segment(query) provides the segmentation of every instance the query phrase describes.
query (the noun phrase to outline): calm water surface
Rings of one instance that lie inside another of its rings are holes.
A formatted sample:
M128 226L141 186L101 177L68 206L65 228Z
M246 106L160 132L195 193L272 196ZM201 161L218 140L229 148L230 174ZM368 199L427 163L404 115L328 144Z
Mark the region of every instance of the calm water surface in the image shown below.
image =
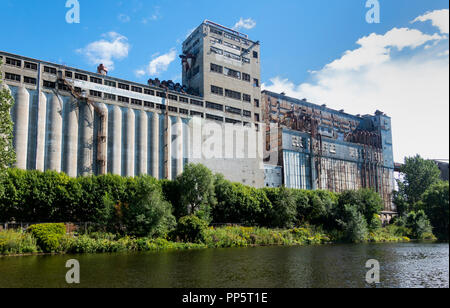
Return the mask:
M289 287L300 288L323 287L368 287L365 282L365 262L370 259L379 260L381 267L381 287L449 287L449 244L405 243L406 244L342 245L299 247L284 247L220 249L155 253L81 255L14 257L0 258L0 287L69 287L65 282L65 262L70 259L79 259L81 270L81 283L78 287L127 287L150 288L170 287L195 288L280 288Z

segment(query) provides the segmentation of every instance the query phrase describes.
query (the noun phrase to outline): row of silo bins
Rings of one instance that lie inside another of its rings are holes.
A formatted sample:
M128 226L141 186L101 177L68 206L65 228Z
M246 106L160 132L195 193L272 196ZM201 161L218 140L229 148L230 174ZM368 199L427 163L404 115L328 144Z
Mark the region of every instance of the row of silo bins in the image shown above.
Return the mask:
M73 177L85 175L108 173L124 176L133 176L148 174L158 178L172 178L183 171L185 161L183 153L186 149L187 137L181 117L166 117L161 114L141 109L95 102L95 108L70 96L62 96L55 92L40 92L22 87L9 86L11 93L16 101L11 113L14 124L14 147L16 151L16 167L22 169L64 172ZM106 152L99 155L99 132L103 128ZM98 156L104 156L104 162L99 161ZM107 127L102 127L102 119ZM102 162L105 168L102 172Z

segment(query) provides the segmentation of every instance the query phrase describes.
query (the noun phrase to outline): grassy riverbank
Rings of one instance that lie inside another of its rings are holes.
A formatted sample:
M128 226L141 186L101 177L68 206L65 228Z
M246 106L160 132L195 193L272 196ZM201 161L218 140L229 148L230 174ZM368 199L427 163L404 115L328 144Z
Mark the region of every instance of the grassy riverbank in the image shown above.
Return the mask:
M170 240L166 238L136 238L127 236L123 237L108 233L70 234L59 237L56 245L50 247L40 243L43 239L36 238L29 232L5 231L0 232L0 255L22 255L45 253L69 253L73 254L92 253L130 252L147 251L179 250L196 249L219 248L266 246L294 246L317 245L340 241L330 235L308 228L298 228L286 230L274 230L263 228L229 227L221 228L209 228L204 231L203 239L197 243L189 243ZM369 235L366 242L395 242L410 241L405 237L394 235L392 228L386 228Z

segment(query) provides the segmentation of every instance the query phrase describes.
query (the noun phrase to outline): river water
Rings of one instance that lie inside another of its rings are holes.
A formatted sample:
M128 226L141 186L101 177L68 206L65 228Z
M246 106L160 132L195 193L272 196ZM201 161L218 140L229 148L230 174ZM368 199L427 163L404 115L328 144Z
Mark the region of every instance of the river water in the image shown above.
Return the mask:
M365 281L367 270L365 266L369 259L376 259L380 265L380 283L376 286L389 288L406 287L449 287L449 245L429 243L403 243L393 244L334 245L299 247L274 247L218 249L148 253L45 256L17 257L0 257L0 287L70 287L65 281L67 259L77 259L80 264L80 287L119 287L158 288L164 287L193 288L325 288L371 287Z

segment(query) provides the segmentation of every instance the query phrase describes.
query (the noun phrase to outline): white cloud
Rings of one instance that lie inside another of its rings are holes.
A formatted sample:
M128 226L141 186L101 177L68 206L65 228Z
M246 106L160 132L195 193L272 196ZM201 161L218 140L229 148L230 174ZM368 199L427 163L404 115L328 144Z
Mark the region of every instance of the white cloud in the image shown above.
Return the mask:
M152 21L156 21L160 19L161 19L160 8L161 7L155 7L153 12L147 17L145 17L142 19L142 23L145 24L146 24Z
M449 10L447 9L443 9L441 10L437 10L430 12L428 12L425 14L416 18L416 19L411 22L413 23L418 22L422 22L431 21L433 26L439 28L441 33L445 34L449 34Z
M110 32L102 35L104 38L89 44L85 47L77 50L77 52L86 56L88 60L91 64L96 65L102 63L110 69L108 70L114 70L114 60L121 60L127 57L131 46L130 45L126 37L115 32Z
M123 23L127 23L131 20L129 16L124 14L119 14L118 19L119 21Z
M372 113L376 110L382 110L392 117L393 123L394 153L396 161L402 161L404 156L411 156L418 153L427 158L449 157L449 72L448 41L437 35L428 35L413 29L399 29L395 28L383 35L372 34L359 40L360 48L346 52L343 56L311 75L311 81L297 85L291 81L278 77L272 78L269 84L262 85L265 89L279 93L284 92L288 95L302 99L306 98L317 105L326 104L332 108L355 114L363 114ZM432 42L427 49L416 47ZM399 53L406 48L411 48L407 52ZM433 44L438 39L440 44Z
M143 69L139 69L135 71L135 73L138 77L142 77L147 73L151 76L156 76L166 71L170 65L176 58L177 53L175 48L172 48L168 53L161 55L160 56L158 52L151 57L153 58L150 62L145 70Z
M256 22L253 19L249 18L245 19L241 17L239 21L237 22L233 28L233 29L238 30L242 28L247 29L247 30L252 29L256 26Z
M395 28L382 35L380 35L373 33L358 40L357 44L361 46L360 48L346 52L341 58L327 65L327 68L334 69L353 69L357 70L367 65L376 65L390 60L391 48L396 48L399 52L406 48L414 49L428 42L444 39L440 35L436 34L432 35L425 34L418 30L405 28Z

